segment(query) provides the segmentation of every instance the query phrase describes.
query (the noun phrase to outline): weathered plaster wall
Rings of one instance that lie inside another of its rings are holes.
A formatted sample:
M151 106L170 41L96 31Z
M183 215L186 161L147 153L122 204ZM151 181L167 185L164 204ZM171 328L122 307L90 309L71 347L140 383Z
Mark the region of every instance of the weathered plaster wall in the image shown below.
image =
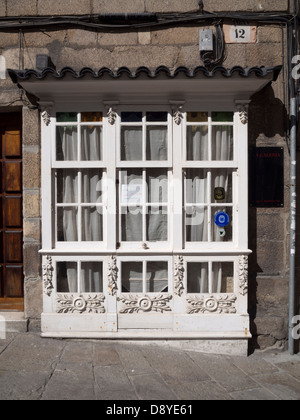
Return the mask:
M283 116L286 111L283 101L282 74L276 83L254 97L249 112L249 145L270 146L282 146L285 150L285 207L281 209L250 209L249 229L250 247L253 251L249 265L250 289L249 304L252 321L252 332L255 336L254 345L263 348L283 343L287 338L288 297L289 195L288 151L286 144ZM125 65L132 69L142 66L154 68L163 65L173 68L180 66L194 67L202 65L199 53L199 25L185 25L180 27L128 32L106 32L94 30L60 28L31 31L9 31L0 33L0 54L5 57L7 67L16 69L35 68L36 54L48 54L58 69L69 66L77 70L86 66L97 70L104 66L115 69ZM40 122L38 110L29 110L27 101L23 109L24 195L24 247L25 269L25 313L31 320L32 329L41 312L41 262L38 253L41 241L40 184ZM0 16L73 15L96 13L189 12L198 10L198 0L121 0L66 0L62 2L54 0L0 0ZM228 68L238 64L244 67L282 65L282 33L279 26L258 26L257 44L228 44L223 65ZM211 12L250 11L289 11L289 0L240 0L234 1L204 0L204 9ZM7 79L0 81L0 101L2 111L24 105L18 89Z

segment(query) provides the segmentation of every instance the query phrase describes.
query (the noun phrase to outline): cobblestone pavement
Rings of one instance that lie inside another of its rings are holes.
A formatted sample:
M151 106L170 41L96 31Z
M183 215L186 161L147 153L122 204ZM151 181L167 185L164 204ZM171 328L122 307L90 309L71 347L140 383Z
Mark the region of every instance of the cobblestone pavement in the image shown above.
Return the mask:
M127 400L127 405L134 405L133 401L158 401L162 404L172 400L181 405L185 400L191 404L197 400L300 400L300 355L291 356L287 353L267 353L257 352L248 357L216 355L210 355L192 351L175 350L150 344L146 345L110 341L57 339L42 338L36 333L9 333L4 340L0 340L0 400L101 400L106 401L117 410L115 403Z

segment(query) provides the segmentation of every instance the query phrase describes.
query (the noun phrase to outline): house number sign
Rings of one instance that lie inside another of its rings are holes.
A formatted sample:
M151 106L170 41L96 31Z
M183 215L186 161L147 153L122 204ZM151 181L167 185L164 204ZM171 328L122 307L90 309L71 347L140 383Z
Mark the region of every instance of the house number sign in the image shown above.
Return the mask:
M227 43L256 43L257 39L257 27L255 26L243 25L224 25L223 28L224 29L225 41Z

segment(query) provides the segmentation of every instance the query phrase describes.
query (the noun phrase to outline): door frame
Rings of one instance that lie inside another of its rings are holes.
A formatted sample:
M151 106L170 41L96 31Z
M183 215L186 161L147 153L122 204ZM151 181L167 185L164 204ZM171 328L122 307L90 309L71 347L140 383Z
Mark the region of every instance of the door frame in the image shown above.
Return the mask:
M4 297L0 297L0 311L24 311L24 268L23 245L23 223L22 224L21 244L22 258L22 263L15 266L22 267L22 283L20 286L22 290L22 297L5 297L6 291L4 277L5 279L5 270L3 276L3 281ZM17 111L19 112L0 113L0 136L5 135L5 132L10 131L19 131L21 140L21 157L17 160L21 160L21 184L22 182L22 111ZM21 218L23 222L23 214L22 208L23 198L23 188L21 185ZM5 208L3 204L1 217L3 217L3 228L5 228ZM3 266L7 265L5 259L3 261ZM0 187L2 191L3 185L1 185ZM11 265L14 266L13 262ZM3 147L3 144L0 145ZM3 251L5 252L5 248Z

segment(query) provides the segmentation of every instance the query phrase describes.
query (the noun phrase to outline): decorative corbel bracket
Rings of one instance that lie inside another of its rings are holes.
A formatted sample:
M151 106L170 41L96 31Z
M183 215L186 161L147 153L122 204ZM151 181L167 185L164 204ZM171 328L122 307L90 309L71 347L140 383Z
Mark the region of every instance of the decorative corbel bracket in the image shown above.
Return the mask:
M118 289L117 285L118 275L117 260L115 256L111 256L108 263L108 270L107 274L108 280L108 286L109 290L108 293L113 296L116 295L117 289Z
M169 102L171 106L173 113L174 122L178 125L180 125L183 118L183 115L182 110L185 103L185 101L180 101L170 100Z
M183 292L184 288L184 261L182 256L178 255L175 259L174 264L174 287L175 291L174 292L176 295L181 296Z
M51 256L46 256L45 261L45 262L42 267L43 271L44 292L47 296L51 296L52 292L54 288L53 283L53 272L54 270Z
M239 112L239 116L242 123L242 124L246 125L248 122L248 112L250 100L238 100L234 103L236 103L236 107L238 112Z
M46 126L49 126L51 120L50 118L52 109L54 105L54 102L46 102L40 101L39 103L41 111L41 115L44 123Z
M246 255L241 255L239 258L239 284L240 294L243 296L247 295L248 291L248 256Z
M107 111L107 115L108 121L111 125L114 125L117 117L117 105L119 105L119 101L104 101L103 103L106 107Z

